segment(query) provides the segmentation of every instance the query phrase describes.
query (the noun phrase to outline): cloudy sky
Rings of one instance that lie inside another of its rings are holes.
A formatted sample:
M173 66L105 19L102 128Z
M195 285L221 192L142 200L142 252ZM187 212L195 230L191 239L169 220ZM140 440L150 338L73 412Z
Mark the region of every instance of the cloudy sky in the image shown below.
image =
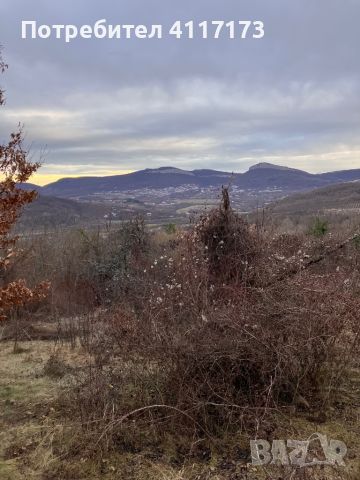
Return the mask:
M360 109L359 0L183 0L179 1L159 0L64 0L57 2L46 0L0 0L0 42L4 48L3 54L10 68L0 80L6 90L7 104L0 111L0 141L5 141L9 132L20 122L25 124L26 141L34 155L45 151L43 166L35 181L43 184L60 177L84 175L104 175L131 171L144 168L170 165L188 169L211 168L241 172L256 162L266 161L316 172L360 167ZM167 27L177 20L200 22L206 20L263 20L266 32L264 39L231 40L224 36L217 40L163 38L159 39L77 39L68 44L60 39L21 39L21 20L35 20L39 24L93 24L100 19L107 19L108 24L162 24Z

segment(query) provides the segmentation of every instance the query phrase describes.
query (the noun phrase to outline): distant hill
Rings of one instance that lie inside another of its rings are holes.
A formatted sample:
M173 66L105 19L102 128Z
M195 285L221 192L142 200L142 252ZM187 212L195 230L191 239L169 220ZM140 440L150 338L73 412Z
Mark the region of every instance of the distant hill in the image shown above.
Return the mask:
M321 174L319 175L322 180L324 180L324 179L330 183L346 182L350 182L355 180L359 180L359 175L360 169L353 169L351 170L345 170L326 173Z
M292 168L285 166L281 166L265 162L264 162L253 165L249 169L249 171L263 169L286 170L289 171L301 172L301 170Z
M34 191L40 192L42 189L43 188L39 186L31 183L21 183L17 185L22 188L24 190L31 191L36 190Z
M56 182L43 187L42 194L69 197L76 197L90 195L95 193L99 193L119 191L128 191L149 188L156 189L160 188L175 187L192 184L201 187L226 184L230 180L231 174L226 172L220 172L209 170L188 171L169 167L164 167L157 169L148 169L135 172L129 174L103 177L92 177L70 178L61 179Z
M82 202L66 199L40 195L35 201L24 208L23 212L19 219L18 224L19 229L34 229L47 227L51 228L87 224L94 222L98 223L100 220L104 220L104 216L109 212L109 208L105 206L88 202Z
M358 213L360 216L360 181L354 181L346 183L342 183L325 187L302 193L292 195L277 202L272 206L272 211L277 214L300 215L304 214L308 215L320 213L338 212L349 213Z
M164 167L156 169L147 169L123 175L100 177L65 178L41 188L41 194L67 198L76 198L96 194L103 194L109 192L119 192L146 189L162 189L170 187L179 187L185 185L192 185L200 188L217 187L230 183L244 189L251 189L259 191L269 189L282 189L286 194L299 191L308 190L341 182L360 180L360 169L332 172L321 174L313 174L300 170L265 163L261 163L252 167L246 173L233 173L206 169L189 171L171 167Z

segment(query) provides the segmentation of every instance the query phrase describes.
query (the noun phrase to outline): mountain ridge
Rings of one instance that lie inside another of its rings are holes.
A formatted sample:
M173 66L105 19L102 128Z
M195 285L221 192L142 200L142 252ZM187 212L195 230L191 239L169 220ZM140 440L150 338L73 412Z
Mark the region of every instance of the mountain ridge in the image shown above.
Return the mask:
M120 192L145 189L157 189L176 188L190 185L198 188L219 187L228 183L247 190L262 190L270 188L280 189L287 193L312 189L337 183L360 180L360 169L341 170L316 174L310 173L303 170L263 162L252 166L244 173L228 172L209 169L186 170L169 166L157 168L150 168L121 175L103 176L91 176L72 178L63 178L42 187L34 187L44 195L48 195L66 198L80 197L109 192Z

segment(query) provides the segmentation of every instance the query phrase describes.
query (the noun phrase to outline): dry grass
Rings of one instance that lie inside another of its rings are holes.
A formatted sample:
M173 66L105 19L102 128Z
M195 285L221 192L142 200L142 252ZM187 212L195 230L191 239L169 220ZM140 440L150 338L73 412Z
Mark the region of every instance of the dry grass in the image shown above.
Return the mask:
M125 478L129 480L236 480L245 479L250 480L275 478L288 479L334 479L358 480L360 471L358 438L360 434L359 419L360 412L356 393L360 384L359 368L354 368L340 394L339 402L330 419L320 424L309 418L307 413L297 414L290 417L276 414L273 420L272 438L306 438L315 431L319 431L333 438L341 439L347 443L350 451L346 469L306 471L292 476L292 472L278 467L262 468L249 465L244 454L248 449L249 438L239 433L227 436L209 446L205 439L197 443L194 439L177 436L164 436L158 444L153 444L151 429L143 434L149 439L145 448L138 450L136 444L124 443L114 451L104 454L99 451L88 458L82 448L82 431L70 421L57 402L58 395L67 383L66 379L58 380L43 375L44 367L50 356L54 354L54 344L46 341L22 343L23 351L18 354L12 354L12 344L7 342L0 345L0 385L1 421L0 480L28 479L59 480L92 480ZM73 350L64 346L56 352L71 367L83 367L89 361L86 353L80 348Z

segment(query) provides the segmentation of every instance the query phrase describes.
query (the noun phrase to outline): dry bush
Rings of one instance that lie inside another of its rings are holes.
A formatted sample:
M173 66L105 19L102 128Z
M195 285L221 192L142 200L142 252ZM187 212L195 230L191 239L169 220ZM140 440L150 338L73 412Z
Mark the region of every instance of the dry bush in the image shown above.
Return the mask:
M58 352L54 352L49 358L45 364L43 370L44 375L56 379L64 377L71 369L64 359L63 359Z
M288 406L306 409L326 409L346 367L359 346L357 312L359 307L358 286L352 267L356 254L356 244L341 254L352 259L346 262L343 257L340 270L323 256L330 247L322 240L284 236L280 238L267 238L264 232L252 229L226 206L226 194L223 204L191 230L180 234L175 247L167 245L150 261L141 263L141 290L137 283L109 314L94 332L88 346L94 362L91 376L82 376L73 404L81 410L83 424L97 431L99 440L106 440L108 446L121 434L124 424L128 427L148 422L160 432L165 428L175 428L176 432L192 430L199 434L220 435L226 430L243 427L249 428L271 411ZM321 260L311 263L311 255L319 255Z
M118 302L129 290L129 285L138 285L141 290L140 272L144 269L143 262L150 248L150 238L142 218L138 217L124 223L121 227L112 227L108 229L76 230L49 233L23 238L21 244L23 256L15 271L15 275L21 273L29 282L33 283L44 277L50 279L52 287L48 299L48 311L56 317L63 316L71 317L92 312L99 307L108 307L113 303Z
M245 220L233 211L230 205L229 189L223 187L222 194L222 201L219 207L208 214L201 217L199 222L195 226L193 233L193 240L204 246L208 262L208 269L210 276L218 282L237 284L251 280L253 275L252 264L259 247L256 243L255 235L250 232L249 226Z

